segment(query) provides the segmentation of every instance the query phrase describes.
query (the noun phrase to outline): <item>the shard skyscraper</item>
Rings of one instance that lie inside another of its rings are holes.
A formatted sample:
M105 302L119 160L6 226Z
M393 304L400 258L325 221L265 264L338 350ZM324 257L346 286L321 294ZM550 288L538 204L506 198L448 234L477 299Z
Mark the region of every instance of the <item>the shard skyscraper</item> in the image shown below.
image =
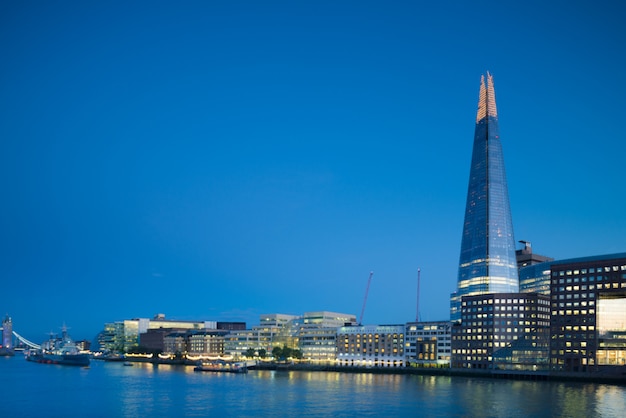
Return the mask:
M519 291L518 273L515 252L515 245L502 147L499 134L498 119L492 74L481 77L481 81L469 182L459 264L457 291L451 295L451 321L460 321L460 305L462 296L490 293L514 293Z

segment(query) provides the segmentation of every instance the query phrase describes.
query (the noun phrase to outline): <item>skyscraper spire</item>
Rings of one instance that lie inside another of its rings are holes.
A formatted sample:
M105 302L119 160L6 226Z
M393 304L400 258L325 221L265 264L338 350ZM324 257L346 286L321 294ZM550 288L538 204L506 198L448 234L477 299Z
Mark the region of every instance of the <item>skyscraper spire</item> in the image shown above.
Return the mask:
M508 293L517 292L519 288L513 231L504 161L500 139L493 76L489 72L481 77L473 150L460 255L457 291L451 297L451 320L461 319L459 308L462 296L489 293Z
M477 123L488 116L497 117L497 110L495 98L495 91L493 83L493 76L487 71L487 82L485 85L485 76L481 74L481 83L480 87L478 108L476 122Z

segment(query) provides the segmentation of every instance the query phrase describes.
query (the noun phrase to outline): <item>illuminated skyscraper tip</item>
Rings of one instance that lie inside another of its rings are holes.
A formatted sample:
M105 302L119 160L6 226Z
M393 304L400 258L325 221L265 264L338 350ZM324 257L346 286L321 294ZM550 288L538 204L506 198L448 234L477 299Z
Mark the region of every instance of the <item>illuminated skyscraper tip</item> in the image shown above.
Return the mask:
M519 288L513 231L504 161L500 139L494 86L492 74L481 77L475 132L461 248L457 291L451 297L451 320L460 319L460 305L462 296L490 293L510 293L517 292Z
M487 80L486 84L484 75L481 76L481 82L479 96L478 109L476 119L476 123L488 116L497 117L497 110L495 98L495 91L493 83L493 76L487 71Z

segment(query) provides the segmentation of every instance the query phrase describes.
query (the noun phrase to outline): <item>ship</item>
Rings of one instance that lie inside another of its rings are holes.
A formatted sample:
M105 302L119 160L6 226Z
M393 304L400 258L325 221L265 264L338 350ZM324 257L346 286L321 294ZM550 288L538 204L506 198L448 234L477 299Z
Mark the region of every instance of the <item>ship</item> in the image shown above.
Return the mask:
M213 372L241 373L246 373L248 372L246 363L239 363L227 362L219 360L217 361L200 362L194 367L194 371Z
M67 333L67 328L63 325L61 338L51 336L49 340L42 344L41 349L29 350L24 354L27 361L45 364L55 364L87 367L90 363L90 355L87 353L82 353Z

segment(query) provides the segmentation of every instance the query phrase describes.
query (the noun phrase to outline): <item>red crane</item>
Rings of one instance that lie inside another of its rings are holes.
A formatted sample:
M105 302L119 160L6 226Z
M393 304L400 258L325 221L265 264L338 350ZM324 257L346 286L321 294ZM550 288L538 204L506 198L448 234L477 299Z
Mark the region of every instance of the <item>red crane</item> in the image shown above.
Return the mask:
M361 312L359 320L359 325L362 325L362 322L366 305L369 290L372 277L374 273L372 270L369 275L365 295Z

